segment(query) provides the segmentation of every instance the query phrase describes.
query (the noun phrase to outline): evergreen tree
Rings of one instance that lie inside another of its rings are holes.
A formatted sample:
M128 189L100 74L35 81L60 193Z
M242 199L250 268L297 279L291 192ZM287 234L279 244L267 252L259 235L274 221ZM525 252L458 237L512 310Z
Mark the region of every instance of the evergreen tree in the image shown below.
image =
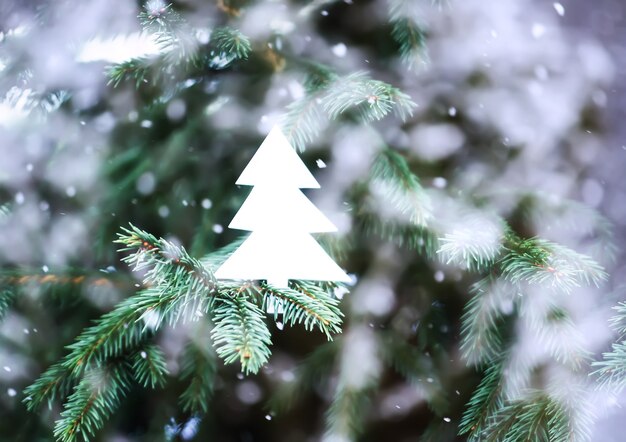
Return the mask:
M147 1L135 14L133 2L87 4L70 0L0 5L0 117L0 264L0 364L5 395L0 398L0 435L8 440L168 440L375 441L383 439L437 441L591 441L595 388L605 385L611 393L624 387L624 305L613 322L620 339L603 359L593 363L597 345L586 339L583 305L598 311L615 250L611 223L600 213L566 197L573 194L561 172L573 159L558 154L561 145L595 129L593 96L607 79L578 65L562 70L560 62L578 63L558 36L551 36L564 57L528 67L521 60L545 57L544 42L531 40L523 57L489 59L459 45L485 33L468 16L497 13L477 2L353 1ZM565 98L554 91L549 104L517 97L553 78L568 86ZM322 181L319 206L341 215L339 233L299 189L320 187L310 170ZM439 65L433 49L454 47L453 59ZM273 169L269 147L276 147L290 160ZM547 123L540 117L554 111L553 105L572 113ZM517 17L515 2L506 0L498 13ZM221 227L232 218L231 228L253 231L247 238ZM566 183L551 196L542 182ZM254 186L247 200L234 183ZM546 29L532 27L535 40ZM351 283L341 268L355 275Z

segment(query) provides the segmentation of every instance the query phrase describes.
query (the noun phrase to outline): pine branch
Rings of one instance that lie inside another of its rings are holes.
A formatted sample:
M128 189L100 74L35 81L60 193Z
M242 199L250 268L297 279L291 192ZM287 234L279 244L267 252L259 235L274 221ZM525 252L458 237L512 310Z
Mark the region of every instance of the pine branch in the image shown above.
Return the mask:
M9 203L3 203L5 204L0 204L0 223L3 223L8 220L12 212L12 205Z
M339 301L331 297L319 287L310 283L292 281L293 289L279 289L266 285L261 286L261 292L264 298L263 309L267 310L268 305L274 306L275 318L279 311L282 312L282 319L285 324L293 325L303 323L306 330L311 330L316 327L327 336L328 340L333 340L333 333L340 333L341 318L342 314L338 307Z
M493 418L504 405L502 392L503 386L503 379L504 357L497 361L492 363L485 371L482 379L472 396L462 417L459 429L459 435L467 435L469 442L486 440L484 438L485 432Z
M437 236L429 229L413 225L407 225L381 218L373 213L358 213L358 219L359 225L366 236L377 236L388 242L394 243L401 247L405 247L412 250L415 250L430 257L434 256L439 247L439 242Z
M372 392L370 388L364 389L337 388L330 406L326 412L326 437L330 440L344 440L348 441L353 440L364 431L364 424L367 414L367 410L370 404Z
M25 397L24 402L29 411L34 411L46 400L48 408L52 408L52 403L58 399L63 399L68 395L75 383L77 378L69 376L68 371L62 361L60 361L50 367L32 384L25 389L24 393Z
M403 93L398 89L384 82L370 79L366 72L358 72L340 78L332 84L328 94L323 98L322 105L330 118L334 120L348 111L355 111L361 118L365 122L380 120L393 111L403 120L412 115L415 104L411 100L409 96Z
M545 347L556 361L567 366L573 371L579 371L586 366L590 358L590 353L586 351L583 345L583 337L573 322L568 312L563 307L553 307L546 314L541 316L539 322L531 318L532 330L537 338L538 342L545 346ZM532 315L525 315L526 319Z
M145 10L139 14L139 18L144 31L153 37L159 48L159 54L152 56L146 56L134 58L108 67L107 74L110 83L115 87L124 81L134 78L136 88L149 79L155 82L165 79L173 79L176 68L187 74L184 78L188 78L191 69L200 69L205 66L215 70L221 70L231 65L234 61L247 59L251 50L251 44L248 38L236 29L225 26L217 28L212 31L208 42L201 42L194 34L185 20L173 9L171 4L166 4L159 0L153 0L146 3Z
M213 311L213 320L215 327L211 333L217 354L228 364L240 361L242 373L257 373L262 366L266 363L270 355L271 336L264 319L264 313L251 299L253 295L252 291L246 287L231 293L220 295L220 301Z
M231 58L241 60L247 59L252 49L251 44L249 39L239 31L233 28L227 27L213 29L210 40L216 53Z
M534 238L524 240L512 238L505 247L507 248L507 253L499 262L502 274L507 279L516 284L522 282L550 287L567 293L583 284L599 286L608 276L600 265L590 258L568 248L546 240Z
M502 246L507 228L506 223L501 218L494 214L479 213L474 210L465 210L459 216L454 225L439 238L440 246L437 252L441 260L447 264L453 264L472 271L484 271L492 266L502 251Z
M165 360L165 356L161 350L155 345L145 345L132 357L132 365L133 377L137 383L147 388L152 388L163 387L166 382L167 370Z
M544 393L536 392L531 394L526 399L514 401L505 405L497 414L486 431L486 440L493 441L522 442L527 441L558 442L585 441L589 440L587 427L576 427L573 422L573 411L564 404Z
M11 290L7 289L2 289L0 292L0 322L7 313L10 307L12 306L15 299L15 292Z
M90 441L95 435L96 431L102 427L105 421L118 407L122 397L127 393L130 385L127 362L123 360L100 368L88 371L83 379L77 386L71 394L61 415L61 419L57 421L54 430L54 437L60 442Z
M616 306L612 308L618 313L612 317L610 321L610 325L618 334L616 341L611 346L612 351L603 353L602 360L593 362L592 365L597 368L592 374L597 377L599 387L606 389L611 389L617 392L622 391L626 386L626 302L621 302Z
M597 259L604 259L613 260L617 252L617 247L614 240L613 223L596 210L579 202L562 198L536 191L501 189L494 192L496 197L508 200L513 196L519 199L516 210L524 221L533 226L540 226L543 231L555 230L583 235L588 239L593 240L593 244L590 248L592 256Z
M214 384L214 380L217 369L216 359L212 348L208 346L199 346L204 343L195 343L191 342L186 346L181 364L181 373L180 378L189 384L182 394L179 399L184 411L190 413L207 413L209 408L209 402L213 393Z
M392 31L391 35L399 46L399 50L402 61L409 69L413 69L419 64L423 66L427 64L429 60L424 31L419 19L416 2L409 0L389 0L389 16L392 27Z
M385 149L379 153L372 166L370 186L370 191L378 195L380 199L386 205L392 204L401 214L409 216L409 222L420 227L426 227L432 216L432 208L430 199L422 187L417 176L412 173L405 158L391 149Z
M284 132L298 150L303 151L307 142L312 141L317 134L329 120L335 120L345 113L355 113L365 123L380 120L393 112L403 120L412 115L415 105L408 96L396 88L384 82L371 79L366 72L359 72L342 77L328 71L322 81L317 82L307 81L307 94L289 106L289 110L283 120ZM320 69L313 71L318 73Z
M125 229L118 242L127 246L123 249L136 251L123 259L139 270L145 271L144 284L150 287L123 301L112 311L105 314L92 326L84 330L68 348L70 352L61 362L52 366L33 384L26 389L28 400L27 407L32 410L44 401L62 393L60 387L75 382L91 363L99 364L108 359L120 356L137 345L167 322L173 325L188 320L192 320L206 314L212 305L216 291L216 284L212 273L191 257L181 248L131 226L131 230Z
M470 292L472 297L465 307L461 322L461 330L462 342L460 348L464 358L469 363L477 366L490 363L500 358L503 350L504 341L501 328L507 316L513 313L518 292L514 286L497 278L487 277L472 285Z
M330 68L324 65L307 61L302 61L307 73L304 82L305 96L291 103L287 108L287 112L283 117L281 123L284 134L295 148L300 151L304 151L307 144L312 142L328 123L328 119L322 107L322 100L331 85L338 77Z

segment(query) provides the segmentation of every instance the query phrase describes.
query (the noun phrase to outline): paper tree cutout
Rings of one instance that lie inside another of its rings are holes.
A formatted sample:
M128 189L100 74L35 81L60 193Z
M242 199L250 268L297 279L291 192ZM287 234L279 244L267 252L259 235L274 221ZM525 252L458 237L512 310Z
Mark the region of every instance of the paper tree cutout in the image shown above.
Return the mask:
M219 279L264 279L277 288L287 288L289 279L333 281L350 282L350 278L332 259L312 237L311 233L338 231L336 227L323 215L299 189L320 187L279 128L275 126L263 142L235 184L255 186L229 225L233 229L253 231L246 240L222 265L214 275Z

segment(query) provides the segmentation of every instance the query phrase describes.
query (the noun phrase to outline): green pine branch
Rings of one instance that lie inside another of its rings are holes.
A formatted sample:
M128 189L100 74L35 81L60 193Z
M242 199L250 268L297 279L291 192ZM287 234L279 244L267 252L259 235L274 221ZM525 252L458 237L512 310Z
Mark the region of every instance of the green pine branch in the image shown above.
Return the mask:
M617 313L610 319L610 326L616 331L618 335L615 342L611 345L611 351L602 353L602 360L591 363L596 369L592 374L597 378L598 384L601 388L618 392L623 390L626 386L626 302L621 302L613 308Z
M501 253L507 229L506 223L499 216L474 210L464 209L458 215L451 227L444 226L442 234L439 238L440 246L437 251L439 257L445 264L452 264L476 272L484 271L491 268Z
M230 293L220 295L220 302L213 311L212 318L215 326L211 333L217 354L224 359L225 364L237 362L241 363L241 370L247 374L252 373L257 373L262 366L266 363L270 355L271 335L266 323L264 313L253 300L254 294L250 288L241 288Z
M213 275L196 260L188 256L183 249L131 226L131 230L126 228L118 241L126 246L123 250L134 250L125 260L139 270L145 271L144 284L150 287L123 301L113 310L105 314L92 326L84 330L68 348L71 352L58 363L52 366L34 383L26 389L27 406L31 411L44 401L50 401L56 397L62 396L66 386L75 383L91 364L99 365L108 359L121 356L138 345L145 338L151 336L165 321L173 324L178 321L199 318L198 314L205 314L212 302L216 287Z
M168 373L166 366L165 357L164 353L155 345L146 345L139 349L132 358L132 367L133 377L137 383L147 388L162 388L166 383L166 377Z
M105 421L117 408L121 400L130 389L130 379L128 375L128 363L125 359L94 369L87 372L81 382L75 387L74 392L70 395L59 420L55 423L54 434L57 441L61 442L88 441L92 440L98 430L103 426Z
M364 123L380 120L393 113L404 120L411 116L416 105L409 97L399 89L387 83L377 80L371 79L366 72L359 72L343 76L339 76L329 70L325 72L321 67L317 66L312 69L305 84L306 92L305 96L291 104L283 120L282 126L286 135L298 150L303 151L307 143L312 141L329 121L336 120L342 115L349 114L355 115Z
M401 59L404 64L410 69L414 69L419 65L423 66L427 64L429 60L424 27L419 18L418 7L417 2L410 0L389 0L389 17L392 28L391 36L398 45Z
M467 435L469 442L486 440L484 435L494 417L502 408L504 404L502 388L504 380L503 376L504 362L506 359L501 357L497 362L492 362L484 372L482 380L476 389L467 405L459 426L459 435Z
M311 330L316 326L329 340L333 340L333 335L342 332L340 327L343 315L339 309L339 301L329 296L326 291L311 283L294 281L293 285L294 289L277 289L264 284L261 288L265 301L263 306L266 310L271 304L276 318L281 311L283 323L288 325L303 324L306 330Z
M420 227L426 227L432 216L432 203L422 187L417 176L413 174L405 158L398 153L390 149L384 149L378 155L373 164L371 173L370 190L379 193L386 204L391 204L401 213L408 216L409 223Z
M549 442L560 442L583 441L589 440L589 435L586 430L587 426L581 428L574 422L575 416L575 410L570 406L543 392L537 391L530 394L525 398L509 402L502 407L492 421L490 426L486 430L486 435L483 440L491 441L524 442L528 441Z
M186 347L182 357L180 379L186 382L188 385L180 396L179 401L184 411L188 413L207 413L209 409L209 403L213 394L214 384L214 380L217 369L216 359L212 348L206 345L207 341L203 342L190 342Z
M502 328L507 317L513 313L518 292L515 287L505 281L489 276L472 285L470 290L471 298L466 305L461 320L461 351L465 360L470 364L478 366L489 363L500 358L503 351L505 342Z
M511 236L509 244L505 245L507 251L505 255L499 262L503 277L515 284L522 282L550 287L567 293L583 285L593 285L598 286L607 278L607 274L599 264L588 256L580 254L564 246L539 238L521 239Z
M189 24L175 11L171 4L165 4L159 1L148 1L145 6L145 10L139 14L139 19L144 31L153 37L159 49L159 54L134 58L108 67L106 72L110 83L115 87L128 80L134 80L137 89L142 83L150 81L157 82L174 78L179 71L185 79L195 70L206 68L221 70L231 65L234 61L247 59L252 49L251 41L238 30L227 26L212 29L208 42L200 41L195 35Z

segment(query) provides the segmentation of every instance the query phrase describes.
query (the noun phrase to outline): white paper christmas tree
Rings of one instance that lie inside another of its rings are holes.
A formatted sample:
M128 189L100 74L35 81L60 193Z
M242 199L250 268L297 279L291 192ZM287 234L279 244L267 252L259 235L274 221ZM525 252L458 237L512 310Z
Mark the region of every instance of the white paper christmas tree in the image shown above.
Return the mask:
M311 233L337 231L336 227L315 207L299 189L304 188L320 188L319 184L306 167L279 128L275 126L263 142L235 184L255 186L228 227L253 232L239 248L231 255L215 273L218 279L254 280L261 279L278 288L287 288L289 279L351 282L350 278L332 259L312 237Z

